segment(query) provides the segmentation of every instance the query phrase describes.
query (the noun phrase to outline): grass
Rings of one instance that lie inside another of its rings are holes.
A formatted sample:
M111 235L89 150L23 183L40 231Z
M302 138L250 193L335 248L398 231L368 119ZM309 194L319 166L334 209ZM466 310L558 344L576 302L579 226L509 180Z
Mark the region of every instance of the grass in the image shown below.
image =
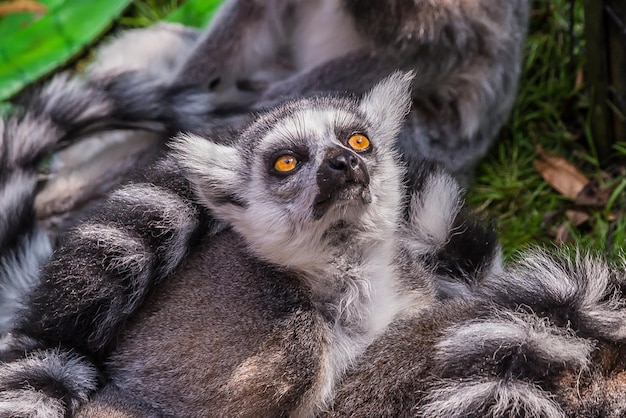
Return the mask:
M626 159L626 143L616 143L612 165L599 163L590 133L587 116L588 104L583 72L585 52L583 38L584 20L582 0L538 0L533 2L533 7L518 98L509 122L504 128L496 145L478 168L475 182L467 194L468 203L482 216L497 219L498 232L507 257L530 245L578 247L604 253L610 257L620 256L626 244L626 185L624 163ZM574 199L562 196L546 183L532 165L538 154L534 149L537 144L553 153L560 155L582 170L595 186L594 192L607 198L597 206L580 205ZM590 219L576 227L567 217L567 212L575 210L587 214Z

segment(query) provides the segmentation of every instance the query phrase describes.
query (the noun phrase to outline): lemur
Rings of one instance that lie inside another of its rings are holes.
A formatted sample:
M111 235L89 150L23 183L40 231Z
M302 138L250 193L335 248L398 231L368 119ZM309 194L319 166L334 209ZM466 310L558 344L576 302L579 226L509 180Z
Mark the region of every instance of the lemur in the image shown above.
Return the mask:
M57 236L101 204L108 189L129 178L129 173L157 159L170 136L181 131L216 137L223 131L237 129L254 119L254 110L270 107L281 101L323 92L360 95L397 68L417 70L412 89L412 106L401 133L398 147L406 164L415 172L425 159L441 163L463 183L468 183L473 165L484 154L508 114L515 95L529 10L529 0L467 0L456 2L424 0L380 2L362 1L230 1L226 2L204 33L179 26L162 24L147 29L131 31L104 47L83 76L91 87L109 98L113 110L71 132L74 141L87 134L117 128L138 128L159 133L156 142L134 135L124 148L116 138L108 153L97 147L84 147L53 160L52 167L61 167L60 171L52 173L35 198L37 221L47 231L53 247ZM5 295L21 293L35 278L0 276ZM5 297L0 323L8 323L15 297ZM36 270L46 255L33 258L31 269ZM91 145L96 141L80 141ZM71 167L69 174L62 167ZM11 239L23 239L14 234Z
M435 59L429 60L428 57L433 58L433 53L437 53L443 50L438 46L445 46L449 40L447 29L448 17L459 17L459 23L467 21L468 25L459 25L458 37L453 36L452 48L459 54L463 55L475 52L475 56L468 56L458 61L468 63L465 65L451 66L449 77L445 77L445 69L441 69L423 73L422 81L429 78L425 75L434 73L442 79L437 78L436 82L440 82L442 87L444 87L446 82L450 82L449 86L454 86L447 89L448 93L453 96L462 91L462 89L456 89L455 86L461 86L463 80L467 81L470 74L476 75L477 73L466 72L464 76L461 75L462 71L468 71L479 67L478 63L492 59L506 61L506 64L502 64L502 68L507 68L506 74L502 77L494 76L486 76L483 80L476 83L479 90L493 81L504 80L503 88L497 91L508 98L503 101L499 95L498 100L494 100L493 103L497 103L498 110L504 109L503 103L510 104L514 89L515 82L517 75L517 67L519 63L519 51L521 48L524 30L527 4L516 4L508 3L488 5L486 4L475 9L473 4L459 4L459 8L463 8L463 12L456 13L461 9L455 11L456 5L451 5L443 4L427 9L433 5L420 5L416 3L417 7L421 8L422 11L426 10L423 17L428 15L428 9L432 12L433 16L443 16L441 20L437 19L428 20L424 18L424 21L434 22L432 26L428 27L433 30L422 31L426 26L420 28L416 33L421 34L428 33L434 37L429 37L419 36L415 37L409 36L400 40L401 37L396 38L398 47L398 51L403 52L411 49L406 49L407 45L411 44L412 38L416 39L421 38L417 43L419 46L419 54L414 54L413 59L417 59L416 56L423 60L423 66L434 62L433 69L437 64ZM187 70L178 72L179 76L170 86L163 84L161 78L157 84L148 82L144 83L143 77L129 78L129 83L116 85L106 92L114 98L117 104L124 103L120 107L124 112L118 112L118 117L114 120L116 124L121 122L141 125L143 120L156 121L164 125L166 130L193 129L215 129L212 124L207 124L203 117L195 117L198 115L204 115L207 111L216 110L216 108L209 105L212 103L220 103L219 98L221 91L214 91L215 83L210 83L208 96L210 97L208 103L203 101L202 92L194 88L195 82L194 80L186 88L180 86L189 82L189 78L184 74L188 74ZM426 94L417 99L413 105L416 110L418 117L416 124L420 126L421 132L428 131L425 135L429 136L433 133L440 132L437 127L446 125L440 121L427 129L423 128L429 124L423 122L433 118L418 116L428 114L431 116L436 113L442 112L429 112L434 108L436 108L437 100L433 100L431 96ZM269 84L268 94L263 94L254 107L261 108L274 103L277 95L286 98L290 96L276 86L284 85L272 80ZM294 93L298 95L302 93L304 95L321 90L327 90L318 81L312 81L303 91ZM511 26L507 23L499 26L505 32L490 31L498 26L498 24L489 25L488 22L495 23L489 19L496 20L500 18L507 21L512 18L513 20ZM156 275L145 283L152 283L162 278L161 272L165 271L169 271L168 268L162 268L158 267L151 271ZM345 78L350 78L352 82L360 77L353 78L349 75L344 74L337 77L344 77L340 82L345 89L342 87L341 91L350 92L349 83L345 83ZM211 37L207 37L197 45L197 52L201 49L202 45L207 45L212 42ZM387 65L389 57L385 53L385 60L370 68L380 68ZM144 288L137 292L138 297L131 299L136 303L148 289ZM109 322L117 325L110 328L114 329L123 322L122 318L116 318ZM187 248L187 244L182 246L179 250L174 250L174 254L184 254ZM182 99L173 101L180 106L173 106L168 99L179 96ZM424 81L424 86L434 87L434 80ZM411 161L419 161L421 157L413 155L407 159ZM220 81L218 90L229 84L220 79ZM192 39L194 36L186 33L182 40ZM466 98L476 98L481 94L468 94ZM449 113L454 120L458 115L455 111ZM221 26L217 23L209 31L213 30L219 32L216 28ZM493 97L485 93L486 101L490 101ZM363 92L367 87L361 87L361 91L357 89L353 92ZM448 104L457 103L455 99L449 99ZM488 111L490 117L499 113L494 112ZM237 83L239 91L245 84ZM511 72L508 72L510 63L514 68ZM395 18L402 18L406 14L399 14ZM477 46L476 49L472 48L465 48L469 45ZM501 14L492 12L501 8ZM320 65L318 75L326 71L322 70ZM468 108L475 109L480 107L470 105ZM289 8L287 15L289 15L294 9ZM222 16L229 16L229 12L224 12ZM183 257L177 258L173 257L174 260L180 261ZM455 71L459 71L454 77L451 73ZM493 128L494 124L489 124L489 129ZM429 102L428 106L424 106L424 102ZM310 74L317 74L312 69ZM497 36L490 39L495 32ZM232 10L239 9L234 5ZM152 93L143 96L144 92ZM467 32L463 32L466 28L470 28ZM253 86L256 83L246 83ZM237 97L226 94L227 97ZM480 15L481 10L486 13ZM489 91L489 87L482 92ZM455 121L449 125L456 125ZM288 66L283 66L282 69L290 67ZM470 12L477 11L475 15ZM464 40L469 40L466 45ZM179 56L185 56L182 52ZM316 80L313 76L310 80ZM363 77L364 81L369 77ZM190 94L187 98L184 94ZM480 145L475 149L481 149ZM507 61L510 59L517 62ZM442 88L441 91L446 91L446 89ZM269 94L272 90L275 93ZM423 99L429 96L428 100ZM144 106L149 103L151 106ZM490 10L493 5L494 10ZM369 36L369 32L364 36ZM497 39L500 35L502 39ZM491 45L490 41L495 41ZM470 62L475 63L470 66ZM202 101L197 99L202 97ZM376 57L377 53L372 55ZM104 84L108 82L105 79ZM455 150L459 147L453 147ZM470 155L465 152L464 155ZM510 33L514 34L509 37ZM329 91L334 89L328 88ZM96 81L101 81L96 78ZM507 32L509 29L511 33ZM479 144L483 142L478 141Z
M178 171L194 192L170 181L168 188L142 183L130 184L111 194L108 207L74 229L44 271L44 281L27 295L26 305L4 347L3 359L22 356L22 349L36 353L0 374L0 384L11 401L3 406L10 413L27 409L34 394L41 390L50 410L74 410L98 382L85 380L94 371L62 349L46 348L59 344L104 359L110 389L138 397L138 404L167 415L220 414L247 416L271 415L312 416L331 400L335 383L352 363L394 318L413 315L433 303L437 291L424 258L432 253L433 240L441 244L448 238L445 224L456 220L457 194L441 195L426 206L411 200L406 217L428 223L418 233L433 232L419 241L405 224L403 170L393 143L410 106L409 87L413 76L393 74L360 99L320 97L291 101L263 114L237 137L216 142L188 134L172 142L173 153L154 168L167 174ZM181 350L197 360L173 367L169 357L181 355ZM149 285L154 269L171 276L159 286ZM200 239L196 248L184 247L191 235L207 234L207 224L215 229ZM435 202L448 206L453 219L436 214ZM153 381L169 380L166 400ZM438 188L456 191L453 180L445 178ZM118 339L120 322L135 311ZM213 223L200 219L207 210L217 219ZM46 396L51 380L57 387L56 396ZM71 376L80 375L82 393ZM144 301L151 286L156 294ZM198 369L197 362L213 366ZM186 351L182 340L191 343Z
M574 256L563 251L526 250L501 270L493 270L472 284L471 297L449 299L447 303L436 304L416 317L397 320L363 354L338 387L333 408L319 416L330 418L357 416L453 418L468 417L621 417L626 413L626 352L625 265L608 263L600 257L581 253Z
M237 116L227 115L232 107L262 108L281 100L326 91L342 94L363 93L378 79L398 67L418 69L412 91L412 106L401 135L401 153L407 165L419 167L424 159L438 161L462 179L492 140L514 99L529 8L528 1L477 0L456 2L418 0L410 2L288 2L229 1L203 34L180 26L164 25L130 32L105 47L84 76L89 86L107 97L111 105L111 112L82 125L67 137L76 140L82 135L104 129L137 127L160 132L165 138L180 131L216 136L254 118L254 114L242 110ZM81 170L71 175L53 174L35 199L37 217L55 245L54 232L62 231L102 203L102 196L135 166L149 164L161 151L163 142L157 141L147 153L134 148L123 157L118 150L112 153L116 166L85 161L83 149L77 153ZM8 324L16 296L34 280L33 276L3 275L0 280L6 294L1 323ZM242 42L252 35L269 41L270 47L261 55L254 54L256 42ZM212 78L202 81L198 77L205 65L210 66ZM40 253L29 268L36 271L46 256ZM229 61L237 68L217 68L212 63ZM260 7L265 13L248 15L249 7ZM315 19L317 29L303 16L307 13ZM286 80L279 79L286 69L291 69ZM216 85L214 70L223 75ZM25 239L12 233L9 240ZM254 57L264 64L253 66ZM240 41L242 48L232 47ZM269 71L278 66L282 71Z

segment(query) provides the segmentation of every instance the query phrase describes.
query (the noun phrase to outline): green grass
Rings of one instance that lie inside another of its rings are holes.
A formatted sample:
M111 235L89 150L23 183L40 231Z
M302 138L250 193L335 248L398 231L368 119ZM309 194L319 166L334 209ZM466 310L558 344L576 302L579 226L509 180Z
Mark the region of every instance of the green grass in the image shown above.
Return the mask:
M127 12L121 18L119 22L122 25L126 27L146 27L156 23L162 20L170 13L185 2L183 0L135 0Z
M534 0L519 95L509 122L502 131L498 142L479 167L475 181L467 195L469 203L480 215L497 219L498 232L507 257L530 245L554 246L562 244L554 240L559 227L568 245L604 253L611 257L619 255L626 246L626 185L624 163L626 156L626 143L616 144L613 166L600 164L589 131L587 116L588 104L582 69L584 65L583 14L582 0ZM544 149L564 157L584 172L609 198L607 203L600 207L580 207L570 198L563 197L545 182L532 165L536 157L535 144L541 144ZM590 220L577 227L568 222L565 211L579 209L589 214Z

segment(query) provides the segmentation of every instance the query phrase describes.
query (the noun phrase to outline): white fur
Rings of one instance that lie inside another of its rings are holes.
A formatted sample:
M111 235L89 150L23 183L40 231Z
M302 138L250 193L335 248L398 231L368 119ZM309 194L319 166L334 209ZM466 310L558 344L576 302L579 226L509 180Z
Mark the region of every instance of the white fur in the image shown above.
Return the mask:
M454 230L453 223L461 208L461 195L459 185L452 177L441 172L435 172L426 179L421 190L413 195L410 207L410 218L408 227L411 238L409 242L413 251L417 254L430 254L435 252L446 244Z
M165 83L171 81L179 68L192 53L195 42L188 35L194 31L181 25L169 23L161 23L150 27L126 31L99 50L95 61L88 67L87 72L90 78L95 79L114 76L127 71L138 71L150 79L160 80Z
M33 192L36 182L35 174L17 171L10 176L5 183L0 183L0 214L11 214L4 216L9 216L14 214L18 214L23 208L24 203ZM9 220L3 217L0 221L0 238L6 235L9 226L7 223Z
M111 226L99 224L83 223L76 232L80 238L97 243L98 247L124 255L112 258L109 262L111 268L119 269L124 274L133 278L130 282L134 288L128 292L127 298L124 302L127 311L133 311L145 295L152 272L150 268L154 261L153 256L143 241L128 231ZM94 330L94 336L98 337L109 328L109 324L115 322L118 316L114 309L109 309L104 311L100 320L103 325L102 328Z
M73 112L71 123L76 124L88 120L95 119L111 113L112 103L105 93L91 88L79 78L70 78L69 74L61 74L54 77L41 91L39 100L44 104L44 113L47 115L54 113L54 108L61 103ZM53 125L54 121L50 121L45 124L40 120L38 124L52 130L45 136L35 137L37 141L41 141L45 137L52 137L56 142L59 137L50 133L51 132L56 132Z
M505 382L500 380L476 381L470 381L448 379L441 381L437 388L430 391L426 398L426 404L419 408L419 416L434 418L457 418L469 416L473 416L479 408L488 406L493 403L482 417L487 418L492 418L508 416L520 416L538 418L565 418L565 414L557 404L552 400L550 395L534 385L519 381L511 381Z
M130 272L133 276L147 270L152 260L151 253L142 240L125 230L112 226L100 224L84 223L77 230L77 235L82 239L96 242L98 247L105 249L107 251L114 251L123 254L111 261L111 267Z
M0 416L6 417L35 418L61 418L65 417L65 406L61 400L47 396L44 392L39 392L32 390L8 390L0 392Z
M0 256L0 278L9 278L0 282L0 335L11 329L13 315L22 305L22 297L39 281L39 269L52 253L52 248L50 240L46 232L37 228L31 234L21 237L20 243L17 252L13 254Z
M340 0L296 0L300 3L297 9L296 23L292 41L294 56L294 61L299 72L307 71L336 57L343 56L364 46L364 41L357 31L352 17L346 14Z
M623 276L624 272L610 267L606 262L588 255L577 255L572 261L562 256L551 255L539 250L526 252L518 262L516 267L505 273L505 277L497 276L490 278L497 287L503 281L513 291L517 287L527 292L534 289L549 298L561 302L566 300L571 309L578 311L581 316L594 326L594 332L604 337L619 341L626 339L626 311L623 300L613 285L612 275L619 274Z
M210 209L218 210L218 204L214 200L216 196L228 195L233 190L239 190L240 177L236 168L243 164L243 159L239 150L233 147L217 144L195 135L187 135L183 134L173 140L170 145L174 156L184 168L200 202ZM230 206L228 211L232 211L230 217L238 216L240 209Z
M483 353L489 353L489 347L499 347L503 348L522 347L547 363L561 364L580 369L586 369L590 361L590 356L595 347L591 341L576 337L565 330L551 326L546 318L540 318L535 316L502 310L496 318L482 320L478 319L463 323L450 329L444 339L436 344L438 358L445 362L461 359L469 355L475 355Z
M4 363L0 369L0 415L4 413L10 414L1 416L14 416L18 412L20 417L45 418L65 416L65 408L73 410L81 403L87 401L87 395L95 390L97 386L98 374L94 366L79 356L58 350L47 350L32 353L26 358L8 363ZM45 392L41 392L26 384L31 379L35 381L50 379L57 381L70 396L63 400L57 399Z
M4 123L5 134L0 136L0 141L4 141L2 145L9 166L2 169L9 169L16 168L17 165L25 162L57 142L59 138L60 131L47 120L42 120L39 116L27 113L22 119L12 118ZM52 82L49 86L55 86Z
M191 234L197 227L197 215L194 207L181 199L178 195L168 190L152 185L143 183L128 185L118 190L111 195L111 200L120 202L129 207L135 206L142 207L148 206L154 211L160 214L162 224L153 226L159 231L172 233L172 238L165 242L168 257L164 264L167 272L171 271L179 264L186 252L186 244Z

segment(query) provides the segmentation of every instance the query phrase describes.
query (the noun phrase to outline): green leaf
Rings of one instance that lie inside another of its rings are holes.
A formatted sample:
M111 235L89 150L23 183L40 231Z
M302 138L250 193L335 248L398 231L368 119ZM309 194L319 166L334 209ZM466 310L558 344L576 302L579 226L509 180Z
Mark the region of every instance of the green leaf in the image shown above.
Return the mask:
M26 85L47 74L70 60L105 31L109 26L131 2L131 0L67 0L50 9L41 19L0 39L0 100L4 100L16 93ZM10 21L7 25L16 24ZM4 22L2 26L4 32Z
M188 0L187 2L167 16L165 20L169 22L179 23L198 28L204 28L212 18L216 11L223 2L223 0Z

